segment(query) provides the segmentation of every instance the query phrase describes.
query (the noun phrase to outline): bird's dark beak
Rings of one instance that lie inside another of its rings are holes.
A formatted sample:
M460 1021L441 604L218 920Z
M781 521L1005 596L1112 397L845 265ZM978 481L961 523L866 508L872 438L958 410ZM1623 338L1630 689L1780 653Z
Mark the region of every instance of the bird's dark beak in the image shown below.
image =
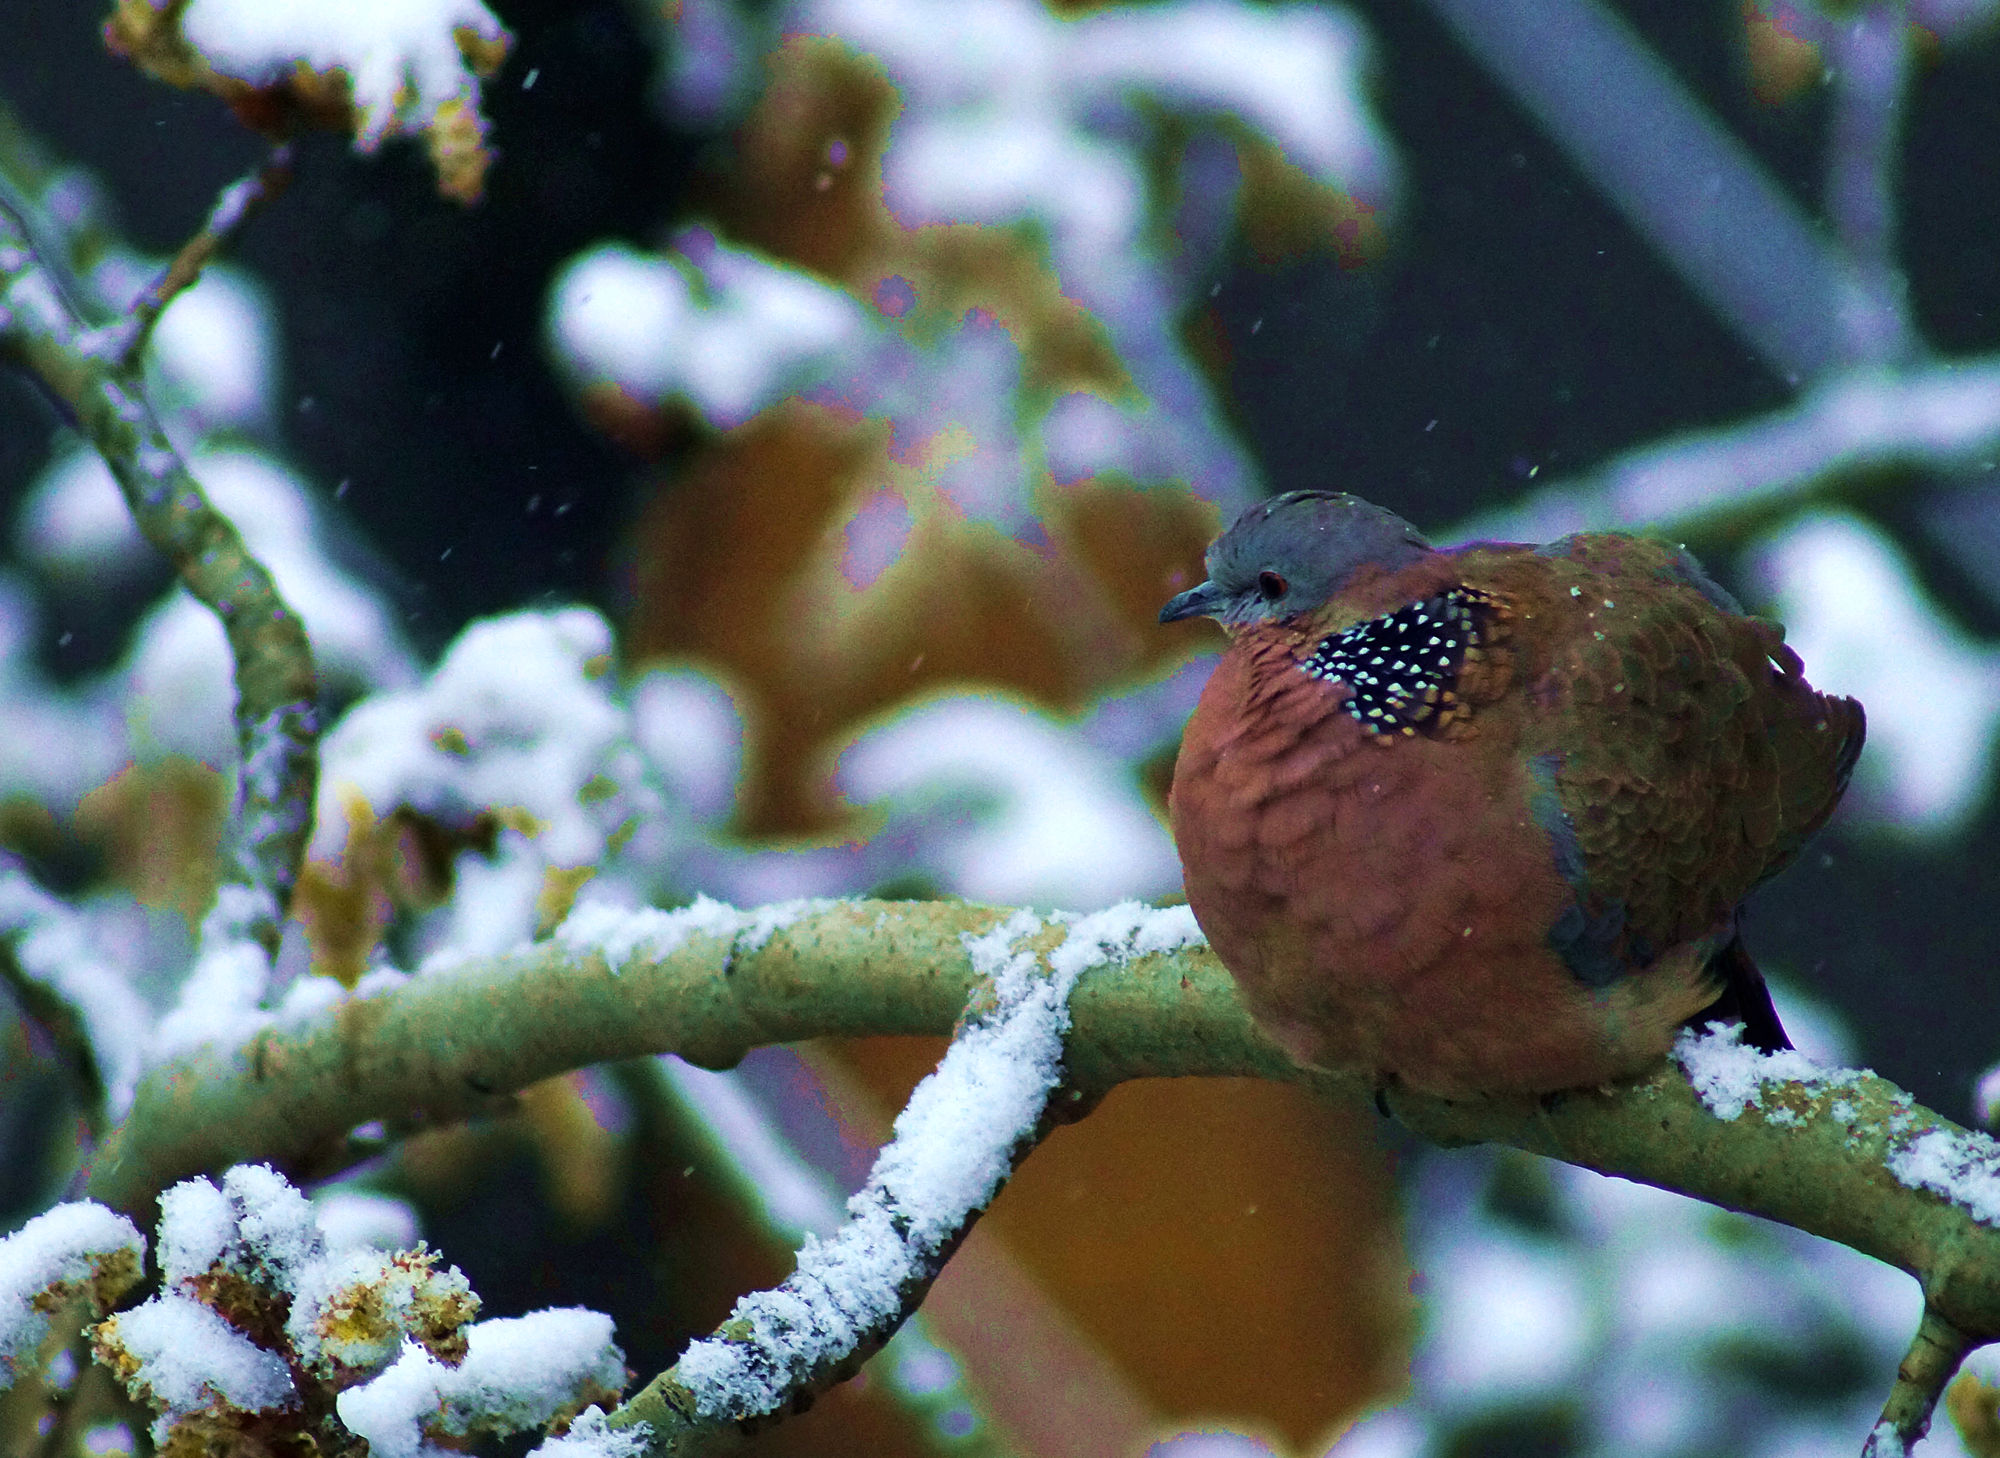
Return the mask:
M1211 615L1221 606L1226 594L1211 581L1205 581L1199 585L1172 598L1164 605L1159 614L1159 623L1167 624L1198 616Z

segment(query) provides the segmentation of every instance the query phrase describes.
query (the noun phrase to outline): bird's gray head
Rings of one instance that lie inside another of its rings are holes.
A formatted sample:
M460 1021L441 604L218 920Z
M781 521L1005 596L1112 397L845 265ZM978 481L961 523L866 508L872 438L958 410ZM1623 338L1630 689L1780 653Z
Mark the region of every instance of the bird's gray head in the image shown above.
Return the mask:
M1258 621L1276 621L1326 603L1362 566L1374 564L1392 572L1423 558L1433 549L1410 524L1384 509L1346 493L1308 490L1287 492L1247 510L1207 550L1208 581L1171 599L1159 613L1162 624L1205 614L1232 628Z

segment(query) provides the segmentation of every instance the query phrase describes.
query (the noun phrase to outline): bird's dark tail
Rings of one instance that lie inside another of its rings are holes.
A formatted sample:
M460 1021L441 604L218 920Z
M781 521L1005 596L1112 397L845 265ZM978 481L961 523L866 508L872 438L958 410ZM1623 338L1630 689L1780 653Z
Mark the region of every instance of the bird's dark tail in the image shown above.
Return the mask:
M1689 1025L1698 1029L1713 1021L1736 1021L1744 1026L1744 1043L1769 1054L1793 1048L1779 1019L1764 978L1737 933L1711 959L1708 970L1723 989L1715 1002L1689 1020Z

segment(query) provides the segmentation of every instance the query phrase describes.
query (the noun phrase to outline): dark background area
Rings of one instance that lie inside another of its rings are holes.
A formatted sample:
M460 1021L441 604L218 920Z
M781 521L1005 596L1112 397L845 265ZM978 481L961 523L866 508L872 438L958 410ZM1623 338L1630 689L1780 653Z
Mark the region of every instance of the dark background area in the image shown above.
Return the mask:
M613 235L654 244L674 221L700 159L724 139L669 130L644 101L658 61L620 3L502 3L518 46L487 97L500 157L485 203L469 211L437 198L426 161L405 144L359 159L335 137L309 139L292 190L253 224L237 256L273 289L282 336L281 448L340 504L385 567L418 644L434 651L468 618L543 599L582 599L620 615L623 534L653 481L577 417L545 364L539 325L554 268L586 243ZM1670 431L1724 422L1783 404L1787 391L1691 294L1420 6L1382 0L1359 7L1378 44L1378 101L1408 182L1389 261L1357 275L1326 266L1232 270L1216 300L1231 352L1230 405L1273 488L1330 483L1379 499L1435 531L1556 477ZM1887 836L1832 833L1752 906L1752 950L1845 1011L1867 1061L1940 1110L1967 1118L1972 1078L2000 1054L2000 1016L1986 1014L1986 935L2000 823L1989 808L1962 839L1913 851ZM34 0L0 23L0 97L51 150L101 181L117 228L142 249L170 252L261 150L214 99L153 83L101 50L99 0ZM1989 37L1921 64L1907 135L1902 252L1921 329L1946 352L1990 349L1999 335L2000 44ZM1767 109L1744 86L1737 7L1648 0L1619 7L1805 205L1816 203L1823 117L1813 97ZM1951 483L1914 480L1870 498L1950 610L1981 631L1996 627L1992 577L1978 558L1951 554L1924 527L1936 500L1991 513ZM0 502L10 511L47 451L49 412L18 378L0 376ZM47 661L70 673L114 660L124 645L103 636L130 617L97 611L48 621ZM1695 542L1722 578L1732 579L1732 542Z

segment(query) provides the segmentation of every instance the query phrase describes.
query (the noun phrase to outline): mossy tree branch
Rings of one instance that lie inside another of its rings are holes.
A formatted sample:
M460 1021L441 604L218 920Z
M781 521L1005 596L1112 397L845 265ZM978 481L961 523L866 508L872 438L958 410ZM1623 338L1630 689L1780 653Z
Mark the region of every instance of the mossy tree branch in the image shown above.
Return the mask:
M552 940L352 998L232 1049L208 1048L156 1070L143 1082L131 1113L98 1150L89 1172L90 1194L140 1219L173 1180L251 1158L308 1170L339 1166L350 1130L370 1120L450 1120L493 1107L534 1080L600 1061L671 1050L707 1066L726 1066L753 1046L823 1036L947 1033L979 984L964 938L989 932L1008 912L960 904L857 901L809 913L762 941L696 932L666 955L635 954L619 966ZM1455 1104L1407 1093L1391 1096L1397 1118L1442 1143L1500 1142L1686 1194L1839 1241L1909 1272L1923 1284L1929 1321L1971 1346L2000 1337L2000 1231L1955 1202L1899 1181L1888 1161L1928 1134L1971 1137L1881 1078L1863 1074L1831 1086L1778 1085L1733 1121L1712 1115L1677 1065L1665 1064L1649 1078L1619 1088L1522 1103ZM1120 1081L1144 1077L1248 1075L1303 1082L1333 1097L1364 1098L1360 1081L1300 1070L1253 1026L1225 970L1205 948L1092 968L1074 987L1066 1065L1071 1107L1082 1108ZM1963 1345L1918 1385L1934 1397ZM1914 1386L1891 1420L1915 1424Z
M226 933L252 936L272 954L309 833L317 774L317 683L308 636L262 564L249 553L234 526L211 505L147 400L130 354L169 295L141 304L129 320L94 331L64 282L65 268L43 252L55 245L17 188L9 206L0 209L0 357L26 370L99 452L110 469L143 536L171 562L189 592L220 618L232 653L237 700L234 712L241 762L232 851L225 878L252 894L221 898ZM191 246L204 263L248 211L250 199L240 197L202 232L210 246ZM190 281L199 268L185 269L168 280Z

